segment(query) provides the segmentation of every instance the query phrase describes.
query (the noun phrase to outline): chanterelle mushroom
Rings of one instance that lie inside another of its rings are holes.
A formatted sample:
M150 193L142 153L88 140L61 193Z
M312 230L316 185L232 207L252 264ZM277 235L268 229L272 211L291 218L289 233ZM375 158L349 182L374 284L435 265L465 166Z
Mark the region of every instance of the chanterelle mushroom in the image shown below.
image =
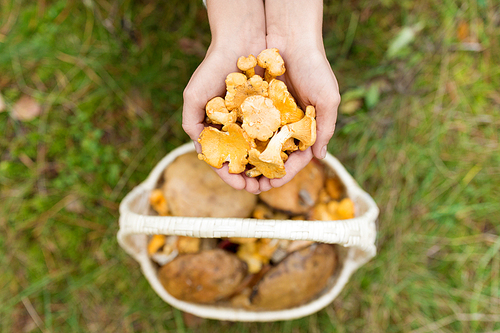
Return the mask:
M227 110L232 111L230 110L238 109L245 99L250 96L257 95L268 96L268 83L262 79L262 77L255 75L248 79L244 74L240 73L232 73L227 76L226 80L227 92L225 98L225 103Z
M299 149L302 151L306 149L314 144L316 140L316 131L315 108L312 106L307 106L305 116L300 121L293 123L287 125L292 133L291 137L300 141L299 145Z
M249 151L249 155L248 159L249 163L255 166L255 168L247 171L246 174L249 177L255 177L261 174L270 179L278 178L282 178L286 173L283 160L278 152L278 159L269 162L263 161L260 157L260 152L256 149L252 149Z
M281 125L285 125L291 123L297 122L304 117L304 113L297 105L295 101L288 91L285 83L277 79L273 79L269 84L269 97L273 102L276 108L280 111L281 115Z
M274 106L272 101L268 98L257 95L246 98L241 105L241 112L243 121L242 126L243 130L252 138L262 141L269 139L280 126L280 112Z
M242 56L238 59L237 63L237 67L241 70L244 71L247 77L250 78L255 75L255 71L254 69L257 64L257 59L251 54L247 57Z
M237 114L234 112L229 112L226 107L224 99L220 97L215 97L207 103L206 108L206 112L207 116L213 124L218 124L227 125L231 123L235 123L237 119Z
M198 159L206 161L210 165L216 168L221 168L224 162L229 162L229 173L239 173L243 172L248 161L247 158L248 151L250 148L250 143L242 129L236 124L233 123L223 127L223 132L213 127L205 127L198 140L202 147L202 153L198 155Z
M308 106L306 109L306 115L300 121L283 126L271 139L265 150L260 155L260 159L264 162L271 162L276 163L280 157L280 153L283 149L284 144L291 138L300 140L299 147L300 150L304 150L315 143L316 139L316 129L315 110L313 106Z
M279 53L279 49L274 48L264 50L258 55L257 60L259 66L265 69L265 78L269 83L272 79L285 73L285 69L284 62L280 54Z

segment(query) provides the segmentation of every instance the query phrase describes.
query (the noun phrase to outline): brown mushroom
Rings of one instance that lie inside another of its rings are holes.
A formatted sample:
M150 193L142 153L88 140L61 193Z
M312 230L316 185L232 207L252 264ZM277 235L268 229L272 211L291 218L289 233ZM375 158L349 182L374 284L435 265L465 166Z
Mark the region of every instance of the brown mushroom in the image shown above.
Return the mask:
M222 128L222 132L213 127L205 127L198 140L202 148L202 153L198 155L198 158L205 161L210 165L216 168L221 168L225 162L229 162L229 173L240 173L244 171L247 163L247 155L250 148L249 140L241 128L236 124L230 124Z
M237 66L240 70L244 71L246 76L250 78L255 75L255 71L254 69L257 65L257 61L256 57L251 54L247 57L241 56L237 61Z
M247 271L246 265L233 254L220 249L205 251L195 254L189 254L181 255L172 261L161 267L158 273L159 279L166 290L174 297L178 299L191 302L206 303L212 303L231 295L243 279Z
M262 51L257 57L257 62L259 66L265 69L265 81L270 82L276 77L284 74L285 72L284 60L279 53L279 50L275 48L270 48L272 49L267 49Z
M290 181L281 187L273 188L268 191L263 192L258 195L260 199L270 206L276 209L289 212L293 214L305 214L315 205L320 191L323 187L324 181L324 173L323 166L318 162L313 160Z
M304 249L292 253L277 265L269 270L258 284L254 288L250 299L253 307L257 309L266 310L279 310L298 306L310 300L324 290L337 265L337 258L335 250L332 245L322 244L315 244Z
M243 122L242 125L243 130L247 133L249 137L262 141L269 139L280 126L280 114L279 110L275 108L272 101L264 96L257 95L246 98L241 105L241 113Z
M275 79L269 83L269 97L273 102L275 107L280 111L281 118L281 125L285 125L291 123L297 122L304 117L304 113L297 105L295 101L291 95L288 91L285 83L279 80Z
M243 218L250 217L255 206L257 197L254 195L244 190L236 190L227 184L205 163L198 160L195 153L189 153L180 156L172 163L168 167L164 173L165 184L163 186L163 190L168 201L173 216L205 217L232 217Z
M207 103L206 108L206 114L212 124L218 124L227 125L231 123L235 123L237 119L237 115L236 112L229 112L226 107L224 99L220 97L215 97Z

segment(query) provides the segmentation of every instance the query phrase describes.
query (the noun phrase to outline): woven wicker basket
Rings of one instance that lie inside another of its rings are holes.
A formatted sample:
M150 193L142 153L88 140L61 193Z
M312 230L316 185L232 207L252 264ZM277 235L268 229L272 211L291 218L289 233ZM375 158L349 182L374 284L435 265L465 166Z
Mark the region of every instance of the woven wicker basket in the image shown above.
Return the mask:
M271 321L295 319L317 312L334 300L355 270L376 255L375 241L376 231L375 222L378 216L379 210L372 198L361 189L336 158L328 153L323 163L335 172L346 186L347 194L354 202L356 211L353 219L338 221L259 220L235 218L212 218L166 217L148 215L149 209L149 194L156 186L165 168L179 156L194 150L194 146L190 143L177 148L162 159L156 166L145 181L131 191L120 204L120 228L117 235L120 246L140 264L143 273L157 294L166 302L183 311L205 318L234 321ZM175 235L205 238L239 237L272 238L294 240L307 240L340 245L339 257L340 267L334 281L320 296L306 304L290 309L275 311L253 311L210 305L200 305L179 300L170 295L161 284L157 276L157 268L147 255L148 236L153 234Z

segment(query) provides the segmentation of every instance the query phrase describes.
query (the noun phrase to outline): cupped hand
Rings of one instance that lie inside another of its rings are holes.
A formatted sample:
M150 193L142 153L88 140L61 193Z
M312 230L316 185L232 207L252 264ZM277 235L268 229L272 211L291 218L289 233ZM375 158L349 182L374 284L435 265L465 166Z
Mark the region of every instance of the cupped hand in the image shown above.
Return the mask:
M266 48L277 47L285 62L286 72L280 79L284 81L289 91L295 98L298 105L304 110L309 105L313 105L316 109L317 137L315 144L305 151L292 153L285 164L286 174L283 178L270 180L265 178L260 178L260 187L262 191L281 186L288 182L301 170L307 165L314 155L317 159L322 159L326 156L327 145L334 132L337 115L337 109L340 102L340 95L337 81L324 52L324 48L316 48L306 47L298 43L288 45L280 39L269 36Z
M205 107L208 101L217 96L223 97L226 91L225 86L225 79L229 73L239 71L236 65L236 61L241 55L257 54L266 47L265 34L265 17L263 1L234 0L230 1L222 0L207 0L207 7L208 16L212 37L212 41L205 58L192 76L184 91L183 116L182 127L194 142L197 152L201 153L201 146L197 141L205 125ZM256 194L260 192L259 183L257 179L250 178L243 174L229 174L227 164L220 169L213 168L219 176L229 185L237 189L243 189Z

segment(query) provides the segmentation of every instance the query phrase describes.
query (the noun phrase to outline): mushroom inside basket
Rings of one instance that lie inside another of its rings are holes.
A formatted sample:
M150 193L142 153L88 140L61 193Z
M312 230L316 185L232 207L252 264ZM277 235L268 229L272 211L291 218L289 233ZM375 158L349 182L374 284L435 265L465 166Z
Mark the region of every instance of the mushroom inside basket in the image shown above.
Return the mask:
M179 300L202 304L211 304L253 310L279 310L295 307L315 299L333 284L342 264L342 246L318 243L310 241L261 238L197 238L167 235L152 235L149 240L147 251L152 261L156 263L158 277L166 291ZM345 187L331 170L324 167L320 161L313 160L288 183L281 187L256 195L234 189L222 181L216 173L193 152L182 155L169 165L150 196L150 214L166 216L272 219L277 220L340 220L354 218L354 204L346 195Z

